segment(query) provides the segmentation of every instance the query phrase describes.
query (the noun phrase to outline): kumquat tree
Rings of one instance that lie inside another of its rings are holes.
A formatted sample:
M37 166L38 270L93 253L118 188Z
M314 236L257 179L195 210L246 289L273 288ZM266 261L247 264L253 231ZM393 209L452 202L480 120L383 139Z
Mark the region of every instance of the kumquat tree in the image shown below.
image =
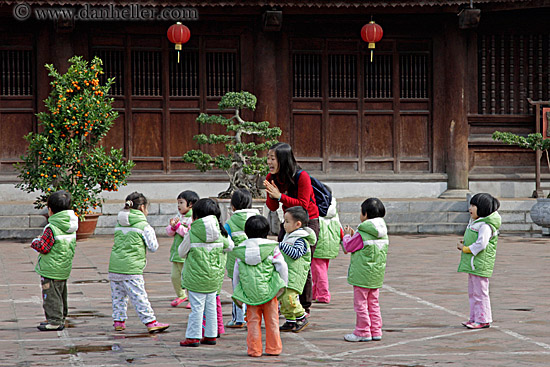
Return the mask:
M103 74L101 59L96 57L89 63L80 56L76 56L69 59L71 65L65 74L61 74L50 64L45 66L53 79L50 83L52 90L48 98L44 101L48 111L36 114L39 121L39 133L32 132L24 137L29 144L26 154L20 158L24 161L15 165L21 181L15 186L27 192L41 191L34 203L37 209L45 207L50 194L58 190L65 190L71 193L74 212L84 221L84 216L103 204L103 199L99 197L102 191L116 191L126 183L135 162L125 160L121 149L111 148L109 152L99 143L107 134L119 115L112 107L113 98L106 97L115 78L108 79L104 85L100 84L99 75Z

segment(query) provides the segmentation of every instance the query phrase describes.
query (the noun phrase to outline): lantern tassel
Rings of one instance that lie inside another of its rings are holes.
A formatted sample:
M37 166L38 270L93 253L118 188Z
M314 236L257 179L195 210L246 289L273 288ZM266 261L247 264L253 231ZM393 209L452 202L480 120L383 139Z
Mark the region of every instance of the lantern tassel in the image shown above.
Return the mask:
M180 62L180 53L178 50L177 55L177 61L179 65Z
M373 60L373 50L371 50L370 61L372 64Z

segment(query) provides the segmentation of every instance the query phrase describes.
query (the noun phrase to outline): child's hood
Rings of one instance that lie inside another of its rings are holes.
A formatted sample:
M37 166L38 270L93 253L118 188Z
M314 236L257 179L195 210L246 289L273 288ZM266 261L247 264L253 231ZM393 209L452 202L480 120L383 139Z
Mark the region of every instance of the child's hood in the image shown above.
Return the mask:
M284 240L283 241L287 238L297 237L299 238L303 238L308 241L309 245L315 244L317 240L317 237L315 233L311 228L307 227L303 227L298 229L291 233L286 235Z
M371 235L377 238L382 238L387 236L387 227L385 222L383 218L379 217L378 218L368 219L363 222L359 225L358 229Z
M133 209L124 209L118 213L117 222L120 226L125 227L129 227L134 225L139 222L146 221L146 217L145 217L144 213L139 210Z
M327 211L326 217L325 215L324 218L329 219L331 219L337 216L337 203L335 198L333 197L330 205Z
M219 224L217 217L213 215L211 215L195 220L191 225L191 230L194 236L196 236L200 241L204 243L208 243L215 242L221 235Z
M475 221L482 221L491 225L497 230L500 228L502 220L500 215L497 210L488 216L483 218L479 218L479 219Z
M237 258L244 262L248 265L257 265L273 254L273 248L276 247L278 244L278 242L272 240L261 238L252 238L254 239L249 239L243 242L237 247L233 248L233 252ZM274 245L273 247L269 246L261 246L263 245L267 245L269 244Z
M74 233L78 228L78 218L75 214L73 210L65 210L57 213L53 215L48 218L48 222L54 226L67 233Z

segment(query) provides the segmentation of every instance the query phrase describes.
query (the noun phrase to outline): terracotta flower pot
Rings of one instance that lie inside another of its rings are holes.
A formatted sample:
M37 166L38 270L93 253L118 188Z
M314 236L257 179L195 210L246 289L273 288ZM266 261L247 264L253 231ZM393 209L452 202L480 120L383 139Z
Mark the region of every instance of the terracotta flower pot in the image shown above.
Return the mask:
M91 214L86 214L84 222L79 219L78 225L78 229L76 233L76 240L79 241L87 239L93 235L97 224L98 218L102 213L93 213Z

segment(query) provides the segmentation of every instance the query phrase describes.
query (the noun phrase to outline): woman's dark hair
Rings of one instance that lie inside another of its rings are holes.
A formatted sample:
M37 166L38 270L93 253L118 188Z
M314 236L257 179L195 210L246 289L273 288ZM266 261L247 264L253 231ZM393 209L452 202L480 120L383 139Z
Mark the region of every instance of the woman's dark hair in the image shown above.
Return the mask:
M246 189L240 189L235 191L234 191L231 198L231 204L236 210L247 209L251 208L252 206L252 196L250 192Z
M486 217L499 209L500 205L499 200L495 198L491 195L487 193L479 193L475 195L470 199L470 205L473 205L477 207L477 215L480 217Z
M225 237L228 237L228 234L226 230L223 226L220 221L221 215L221 211L217 202L212 199L208 198L204 198L197 201L193 206L193 211L192 215L193 221L210 215L214 215L218 220L219 225L221 234Z
M200 199L198 194L196 192L189 190L187 190L182 192L178 195L177 199L182 199L186 200L187 204L187 206L192 206Z
M55 214L61 211L66 210L70 210L72 202L72 198L70 193L64 190L60 190L53 193L48 197L47 202L47 207Z
M368 219L372 219L385 216L385 208L382 202L377 198L367 198L361 205L361 210L362 214L367 216Z
M308 213L303 207L299 206L293 206L295 207L288 208L286 211L287 214L288 212L295 221L300 221L302 224L302 228L308 226L309 220L309 215Z
M126 197L125 201L125 205L124 209L138 209L140 205L144 205L147 206L148 202L144 195L142 194L143 193L133 192Z
M279 142L270 147L269 150L274 151L279 165L279 169L276 175L276 179L281 183L289 185L295 185L294 177L298 168L299 168L290 145L286 143Z
M244 230L248 238L267 238L270 228L268 220L264 217L260 215L256 215L251 217L246 221Z

